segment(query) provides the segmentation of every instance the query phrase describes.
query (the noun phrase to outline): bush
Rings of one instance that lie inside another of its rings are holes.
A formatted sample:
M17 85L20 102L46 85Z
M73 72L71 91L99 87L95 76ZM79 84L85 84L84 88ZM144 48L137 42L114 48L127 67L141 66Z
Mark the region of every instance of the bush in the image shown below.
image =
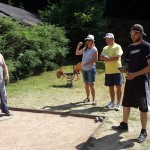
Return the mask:
M1 52L4 56L8 65L11 78L14 81L18 79L22 79L38 73L56 68L57 65L62 65L64 61L64 59L68 52L68 48L67 46L69 41L68 40L65 36L65 32L63 28L57 27L53 26L55 25L45 24L28 28L26 28L22 26L18 23L14 22L10 19L8 19L0 17L0 34L1 32L0 41L0 48Z

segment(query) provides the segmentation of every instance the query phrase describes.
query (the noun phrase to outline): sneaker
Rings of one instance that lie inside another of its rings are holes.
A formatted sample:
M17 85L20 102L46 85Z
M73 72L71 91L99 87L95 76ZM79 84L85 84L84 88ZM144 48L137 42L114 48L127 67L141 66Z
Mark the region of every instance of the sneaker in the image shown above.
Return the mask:
M84 101L83 99L83 103L90 102L90 99L88 98L87 97Z
M105 106L109 108L109 106L110 106L112 102L110 102Z
M12 116L12 114L8 111L4 114L7 116Z
M96 101L92 101L92 105L96 105Z
M144 142L147 138L148 137L146 131L144 132L141 131L141 132L137 140L138 143L140 143Z
M115 107L115 111L119 111L121 106L120 107L120 103L117 103Z
M112 129L120 131L125 131L123 132L128 131L128 124L123 122L121 122L119 126L112 126Z
M115 105L115 103L111 102L110 102L105 106L108 108L113 108Z

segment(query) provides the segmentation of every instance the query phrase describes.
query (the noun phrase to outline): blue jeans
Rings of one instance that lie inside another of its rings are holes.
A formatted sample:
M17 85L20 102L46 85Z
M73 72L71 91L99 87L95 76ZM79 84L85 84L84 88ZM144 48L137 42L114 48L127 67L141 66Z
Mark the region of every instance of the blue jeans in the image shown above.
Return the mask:
M82 70L83 75L83 79L85 83L94 83L95 82L96 68L93 68L93 69L86 71Z
M8 112L7 99L6 89L5 88L5 84L4 80L0 82L0 95L1 105L1 109L2 113L4 113Z

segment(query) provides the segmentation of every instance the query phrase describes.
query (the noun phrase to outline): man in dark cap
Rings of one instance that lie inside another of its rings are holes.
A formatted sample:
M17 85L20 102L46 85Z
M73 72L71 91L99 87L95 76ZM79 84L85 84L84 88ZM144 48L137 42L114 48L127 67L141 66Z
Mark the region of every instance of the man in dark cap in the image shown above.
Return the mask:
M139 24L135 24L131 27L131 31L134 31L139 32L146 36L146 34L144 32L143 26ZM134 42L134 41L133 40L133 42Z
M146 129L147 125L147 112L150 111L150 105L149 88L148 83L149 77L148 73L150 72L150 44L143 40L143 35L146 35L143 28L140 24L136 24L131 27L130 35L133 42L133 44L129 45L127 51L126 57L125 59L128 64L128 68L122 68L119 70L123 73L126 73L126 81L123 99L122 103L123 109L123 119L119 126L112 126L112 129L116 130L127 131L128 131L128 120L130 113L130 107L139 108L140 112L141 124L142 128L139 136L137 140L140 143L145 141L147 137L147 133Z

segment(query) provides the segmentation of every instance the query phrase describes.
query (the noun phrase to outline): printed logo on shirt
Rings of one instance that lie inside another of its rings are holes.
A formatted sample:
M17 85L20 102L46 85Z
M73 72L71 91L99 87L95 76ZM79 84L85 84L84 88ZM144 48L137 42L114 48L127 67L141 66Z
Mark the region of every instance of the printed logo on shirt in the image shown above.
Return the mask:
M150 58L150 54L146 56L146 58Z
M130 54L135 54L140 52L140 49L136 49L138 50L134 50L130 51Z

